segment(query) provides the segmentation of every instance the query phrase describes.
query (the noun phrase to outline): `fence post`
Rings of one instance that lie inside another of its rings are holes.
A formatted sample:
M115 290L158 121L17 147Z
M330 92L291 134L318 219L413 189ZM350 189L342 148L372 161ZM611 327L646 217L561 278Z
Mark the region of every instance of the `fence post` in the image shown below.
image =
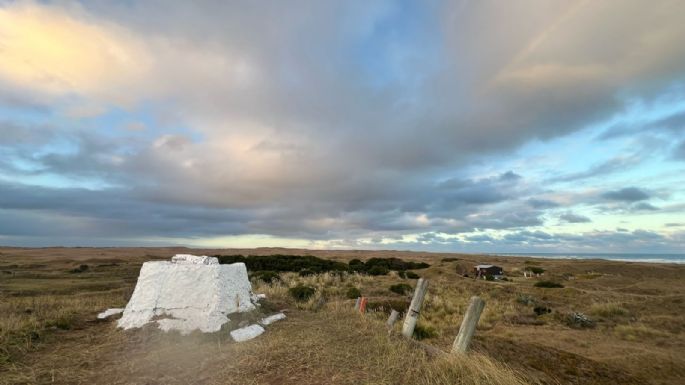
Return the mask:
M418 319L421 307L427 291L428 280L421 278L418 281L412 300L404 321L402 331L402 335L408 338L411 338Z
M387 321L387 327L389 332L392 330L394 325L398 318L399 314L399 312L393 309L392 309L391 313Z
M360 313L364 314L366 311L367 304L368 302L368 298L366 297L361 297L359 308Z
M452 349L452 353L465 353L468 349L483 309L484 309L485 303L482 299L477 296L473 296L464 317L457 336L454 341Z

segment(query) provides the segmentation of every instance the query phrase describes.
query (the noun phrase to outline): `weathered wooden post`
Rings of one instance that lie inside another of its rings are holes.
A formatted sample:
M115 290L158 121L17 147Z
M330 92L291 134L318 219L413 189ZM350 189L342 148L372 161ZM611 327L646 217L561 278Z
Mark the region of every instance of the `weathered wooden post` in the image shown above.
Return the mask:
M454 341L452 349L452 353L466 353L470 344L483 309L484 309L485 303L482 299L477 296L472 296L469 306L466 312L457 336Z
M408 310L403 324L402 335L408 338L411 338L418 319L421 307L427 291L428 280L421 278L418 281L410 306Z
M361 303L361 297L358 297L355 304L354 309L356 311L358 311Z
M399 312L393 309L392 309L391 313L387 321L387 327L389 332L392 330L394 325L398 318L399 314Z

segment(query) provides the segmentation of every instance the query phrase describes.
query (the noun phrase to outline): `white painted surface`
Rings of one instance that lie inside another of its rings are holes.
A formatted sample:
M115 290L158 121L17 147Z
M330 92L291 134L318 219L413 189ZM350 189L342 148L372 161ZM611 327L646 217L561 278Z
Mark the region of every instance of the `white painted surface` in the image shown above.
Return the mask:
M266 330L258 324L254 324L249 326L234 330L230 332L231 337L237 342L243 342L254 338L262 334Z
M217 332L223 324L229 321L228 314L254 310L255 306L252 301L251 286L245 265L241 263L226 265L215 264L210 261L206 264L185 263L196 259L185 258L183 263L175 263L164 261L153 261L144 263L141 269L136 287L131 298L118 322L118 326L125 329L138 328L150 323L156 323L162 331L177 330L184 334L197 330L204 332Z
M198 256L187 254L177 254L171 258L171 263L182 264L202 264L206 265L215 264L219 264L218 258L214 257L202 256Z
M263 325L269 325L276 321L281 320L286 318L286 315L282 313L278 313L264 318L259 322Z
M98 314L97 317L99 319L105 319L113 315L119 314L123 312L125 310L122 308L110 308Z

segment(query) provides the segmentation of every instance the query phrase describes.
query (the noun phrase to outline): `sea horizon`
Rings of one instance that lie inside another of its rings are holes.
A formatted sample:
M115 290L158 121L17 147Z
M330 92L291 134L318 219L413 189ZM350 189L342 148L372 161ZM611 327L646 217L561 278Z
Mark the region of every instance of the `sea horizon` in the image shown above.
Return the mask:
M599 259L612 261L635 262L660 263L668 263L685 264L685 253L600 253L548 252L505 252L503 253L485 253L486 255L495 256L524 256L541 258L558 259Z

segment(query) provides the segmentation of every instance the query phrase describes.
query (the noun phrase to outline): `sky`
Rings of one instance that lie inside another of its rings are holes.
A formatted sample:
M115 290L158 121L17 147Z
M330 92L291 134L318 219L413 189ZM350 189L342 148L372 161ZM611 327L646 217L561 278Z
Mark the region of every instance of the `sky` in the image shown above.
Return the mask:
M551 1L192 1L0 1L0 244L19 246L144 246L247 247L272 246L341 249L400 249L465 252L551 252L684 253L685 238L685 2L661 0Z

